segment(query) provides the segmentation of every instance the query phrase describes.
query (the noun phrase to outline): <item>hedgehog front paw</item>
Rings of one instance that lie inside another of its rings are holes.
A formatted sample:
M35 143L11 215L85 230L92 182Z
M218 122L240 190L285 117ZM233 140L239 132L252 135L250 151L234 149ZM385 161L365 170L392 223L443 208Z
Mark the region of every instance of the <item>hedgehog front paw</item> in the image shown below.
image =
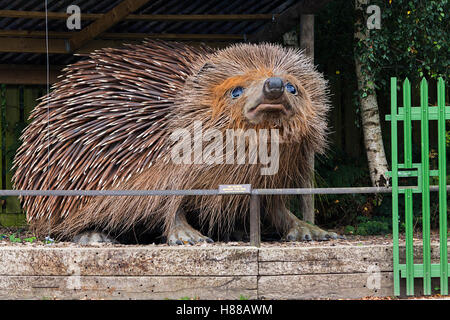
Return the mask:
M285 241L309 241L313 240L318 241L327 241L333 239L344 238L335 233L326 231L314 225L301 220L297 219L293 224L286 234L284 238Z
M174 222L169 231L167 237L167 243L170 245L178 245L189 244L194 245L195 243L202 242L212 243L213 241L212 239L203 235L192 227L188 223L182 210L178 210L175 216Z
M202 242L212 243L213 240L203 235L199 232L190 226L186 227L179 227L179 226L171 229L167 238L167 243L170 245L178 245L189 244L194 245L195 243Z

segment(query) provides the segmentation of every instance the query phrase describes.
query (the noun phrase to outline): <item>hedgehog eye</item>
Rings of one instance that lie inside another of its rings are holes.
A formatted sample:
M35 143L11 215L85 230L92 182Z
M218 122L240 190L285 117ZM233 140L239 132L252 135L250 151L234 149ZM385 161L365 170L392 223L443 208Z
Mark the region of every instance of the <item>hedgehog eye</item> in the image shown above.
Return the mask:
M239 97L243 94L244 90L244 88L239 86L237 87L235 87L231 92L231 96L234 100L235 99Z
M298 94L297 93L297 90L295 86L289 82L287 82L285 86L286 90L290 93L294 95Z

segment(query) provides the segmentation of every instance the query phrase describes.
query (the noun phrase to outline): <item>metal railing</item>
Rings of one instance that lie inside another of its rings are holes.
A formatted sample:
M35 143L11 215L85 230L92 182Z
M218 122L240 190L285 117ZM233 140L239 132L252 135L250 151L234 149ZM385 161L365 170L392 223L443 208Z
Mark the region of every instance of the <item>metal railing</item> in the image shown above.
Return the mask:
M424 295L431 295L431 277L440 277L440 292L443 296L448 294L448 253L447 206L446 141L446 134L445 121L450 119L450 106L445 106L445 85L442 78L438 78L437 89L437 106L429 106L428 87L428 82L424 78L420 84L420 107L411 107L411 85L407 78L403 83L403 107L397 109L397 78L391 78L391 115L386 116L386 120L391 120L392 192L393 250L394 294L400 296L400 277L406 278L406 295L414 295L414 278L423 278ZM430 177L437 177L439 182L439 235L440 263L436 264L431 264L430 223ZM422 263L414 263L413 224L413 193L420 193L422 198L422 240L423 244L422 255ZM404 194L405 208L405 229L406 263L400 263L399 252L399 194ZM429 125L429 120L437 120L438 152L438 170L430 170ZM413 163L412 156L412 121L420 121L421 159L420 163ZM404 162L399 164L398 153L398 122L403 122L404 140ZM417 186L410 188L399 186L399 178L412 178L417 179Z
M250 245L260 247L261 240L260 225L260 196L267 195L276 195L329 194L364 194L391 193L393 188L387 187L351 187L329 188L292 188L270 189L252 189L250 185L222 185L217 189L203 189L181 190L0 190L0 196L206 196L229 195L250 195ZM433 192L439 191L439 186L435 185L428 188ZM450 191L450 186L446 186L446 192Z

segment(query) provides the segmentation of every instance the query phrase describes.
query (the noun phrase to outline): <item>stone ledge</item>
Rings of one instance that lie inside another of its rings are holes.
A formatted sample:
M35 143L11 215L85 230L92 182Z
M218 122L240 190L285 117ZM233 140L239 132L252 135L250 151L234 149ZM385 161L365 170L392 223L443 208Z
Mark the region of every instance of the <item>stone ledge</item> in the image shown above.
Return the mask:
M263 246L259 248L244 246L209 245L188 247L148 246L79 246L70 244L63 246L36 246L16 245L0 246L0 299L41 299L46 298L69 299L177 299L184 297L204 299L238 299L242 296L252 299L312 299L329 298L338 299L393 295L392 246L388 244L374 245L350 245L330 246L322 244L304 246L300 243L293 246ZM378 272L380 286L376 288L369 284L374 271ZM438 259L438 246L433 244L432 260ZM420 248L416 247L415 256L420 258Z

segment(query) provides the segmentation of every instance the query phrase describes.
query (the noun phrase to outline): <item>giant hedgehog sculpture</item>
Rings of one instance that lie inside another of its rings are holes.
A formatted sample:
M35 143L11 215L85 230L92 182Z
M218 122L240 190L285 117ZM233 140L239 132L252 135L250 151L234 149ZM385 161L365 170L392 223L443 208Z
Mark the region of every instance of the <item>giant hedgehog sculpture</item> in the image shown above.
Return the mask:
M239 44L217 51L206 48L195 48L184 44L147 41L140 45L129 45L120 49L102 49L90 54L88 58L64 68L64 76L32 112L31 122L21 137L23 142L15 157L14 188L19 189L93 189L216 189L219 184L251 184L253 188L284 188L297 187L310 178L311 170L307 160L311 152L323 152L325 145L327 112L329 108L326 82L307 57L297 50L270 44L255 45ZM186 214L198 219L204 234L230 231L236 221L247 215L249 198L241 195L218 196L133 196L63 197L25 196L21 198L30 225L37 234L51 234L60 238L85 241L86 230L98 232L104 240L140 225L146 229L161 230L170 245L212 240L189 225ZM262 163L236 164L194 161L180 164L172 161L174 142L172 133L178 128L192 128L194 123L201 123L203 130L214 128L225 135L227 129L243 129L241 135L247 130L276 129L279 136L279 168L275 174L261 174ZM286 240L324 240L337 236L300 220L285 207L287 198L279 196L264 196L262 200L265 221L269 221Z

